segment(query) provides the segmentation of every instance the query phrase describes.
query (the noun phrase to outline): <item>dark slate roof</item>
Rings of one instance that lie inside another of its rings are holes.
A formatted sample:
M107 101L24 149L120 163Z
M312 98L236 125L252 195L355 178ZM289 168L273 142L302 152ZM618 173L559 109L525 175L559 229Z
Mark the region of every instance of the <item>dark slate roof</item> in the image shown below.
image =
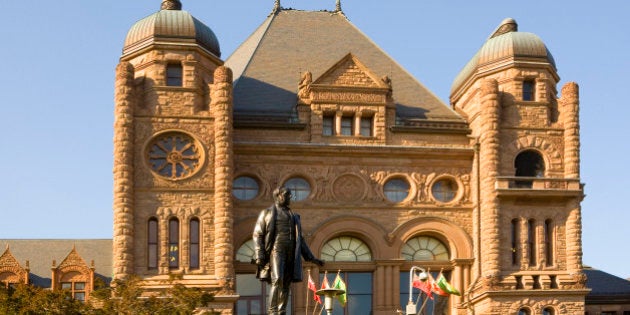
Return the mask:
M591 289L589 296L612 295L630 295L630 281L610 274L600 270L595 269L585 268L584 271L587 277L587 287Z
M30 273L29 277L32 284L46 288L51 286L52 266L53 260L56 260L57 266L62 262L75 246L78 253L84 260L89 267L92 260L94 260L95 274L107 282L111 281L112 271L112 239L68 239L64 240L54 239L0 239L0 247L3 252L8 244L11 252L22 268L26 268L26 262L28 259L30 266Z
M396 62L355 26L340 12L316 11L305 11L289 9L282 9L275 14L271 14L247 40L227 59L225 64L233 70L235 83L234 98L235 120L240 115L281 116L290 117L296 106L298 85L301 73L308 71L312 73L314 81L350 53L378 76L390 76L393 87L393 94L397 107L397 115L403 119L411 118L435 120L449 120L462 121L461 117L452 110Z

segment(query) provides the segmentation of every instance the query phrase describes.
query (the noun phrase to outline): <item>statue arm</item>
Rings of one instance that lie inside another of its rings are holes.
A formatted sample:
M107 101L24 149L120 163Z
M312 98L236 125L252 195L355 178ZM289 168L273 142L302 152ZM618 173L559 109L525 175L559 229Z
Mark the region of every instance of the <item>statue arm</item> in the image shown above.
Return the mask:
M254 250L254 255L253 259L257 262L266 262L267 257L265 257L265 238L267 231L265 222L266 210L262 210L258 218L253 232Z

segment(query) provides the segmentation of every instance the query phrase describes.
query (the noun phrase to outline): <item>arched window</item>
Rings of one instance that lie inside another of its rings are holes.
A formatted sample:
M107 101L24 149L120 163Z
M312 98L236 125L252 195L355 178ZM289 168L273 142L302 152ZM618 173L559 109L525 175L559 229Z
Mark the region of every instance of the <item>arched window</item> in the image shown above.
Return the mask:
M157 269L158 265L158 222L156 218L151 218L148 222L148 247L147 245L148 254L147 252L148 258L148 269Z
M286 181L284 185L285 187L290 189L292 194L292 200L296 201L300 201L304 200L309 196L311 192L311 188L309 183L304 179L299 177L295 177Z
M536 254L536 223L534 219L530 219L529 221L528 219L528 241L529 261L529 265L531 266L535 266L536 264L537 259Z
M518 154L516 158L514 163L515 171L515 176L520 177L543 177L545 172L545 168L544 161L541 155L537 151L531 150L527 150ZM517 187L528 188L532 187L532 180L520 180L516 182Z
M371 251L365 243L358 238L347 236L342 236L329 240L322 248L321 256L323 260L331 262L333 261L337 262L341 261L348 262L367 261L371 261L372 259Z
M404 259L410 261L444 261L449 260L449 253L447 247L442 242L435 238L424 236L419 236L408 240L402 248L401 254Z
M519 257L519 232L520 234L519 225L519 220L514 218L511 222L511 251L512 263L515 267L516 266L520 264Z
M242 262L245 263L250 263L251 261L254 257L255 252L254 251L254 240L250 239L242 245L239 248L236 253L236 261Z
M392 179L386 182L384 186L384 194L387 199L393 202L400 202L404 200L408 197L410 188L409 183L402 179L398 178L396 179Z
M169 220L169 236L168 240L169 244L169 268L174 269L179 268L179 254L180 250L179 245L179 221L176 217Z
M550 219L546 219L548 220L545 220L544 230L545 244L545 257L547 266L549 266L553 265L553 256L554 252L553 245L553 227L552 220Z
M200 266L200 222L198 218L194 218L190 220L189 231L189 267L192 269L198 269Z
M521 308L520 310L519 308L518 315L531 315L531 311L529 309L525 308Z
M543 315L555 315L555 313L554 309L550 307L547 307L543 309L542 314Z

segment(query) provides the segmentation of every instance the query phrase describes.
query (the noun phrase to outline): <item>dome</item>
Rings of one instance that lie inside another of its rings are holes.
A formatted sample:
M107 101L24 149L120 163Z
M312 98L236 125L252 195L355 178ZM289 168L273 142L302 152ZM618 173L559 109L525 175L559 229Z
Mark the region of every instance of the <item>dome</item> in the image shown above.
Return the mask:
M556 68L555 61L553 57L542 40L536 34L525 32L518 32L517 22L510 18L504 20L481 48L457 76L452 86L451 93L453 93L479 69L487 65L509 59L538 59L551 65L554 69Z
M123 52L123 56L132 53L156 43L182 45L197 45L207 50L215 56L220 57L220 49L218 41L215 35L211 29L200 21L195 18L188 12L181 10L181 3L177 0L163 0L161 10L135 23L128 32L124 45Z

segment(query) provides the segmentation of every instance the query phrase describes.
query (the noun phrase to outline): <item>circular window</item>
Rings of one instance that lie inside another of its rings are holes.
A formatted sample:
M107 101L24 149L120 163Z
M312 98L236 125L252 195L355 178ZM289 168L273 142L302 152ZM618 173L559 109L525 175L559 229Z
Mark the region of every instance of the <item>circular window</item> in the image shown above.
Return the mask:
M258 182L254 179L250 177L244 176L236 178L233 184L233 190L232 192L234 197L240 200L251 200L258 196L259 191L259 187Z
M296 177L290 179L285 182L284 186L290 189L292 194L292 201L300 201L304 200L309 196L311 191L310 184L303 178Z
M402 179L393 179L386 182L384 186L384 194L387 199L393 202L400 202L406 199L409 195L410 186L408 182Z
M424 236L420 236L411 239L405 243L401 252L403 259L410 261L426 261L449 260L449 254L445 245L436 238Z
M371 261L372 258L370 250L366 244L358 238L346 236L342 236L333 239L324 244L321 253L321 257L326 261L350 261L354 262L359 261Z
M152 171L159 176L172 180L184 179L193 175L200 169L202 162L203 154L201 146L199 142L189 135L181 132L166 132L155 137L150 141L147 147L147 160Z
M446 203L451 201L455 199L458 187L456 182L451 179L440 179L434 183L431 189L432 194L434 199L440 202Z

